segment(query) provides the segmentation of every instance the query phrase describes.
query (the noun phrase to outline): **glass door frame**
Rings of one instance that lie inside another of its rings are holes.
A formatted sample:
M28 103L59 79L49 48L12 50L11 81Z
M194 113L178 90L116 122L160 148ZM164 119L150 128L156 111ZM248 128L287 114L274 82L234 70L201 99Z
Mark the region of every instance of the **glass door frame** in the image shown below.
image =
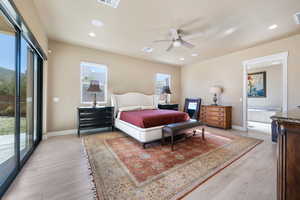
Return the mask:
M13 181L34 151L42 139L42 131L43 127L42 123L43 119L43 59L46 59L45 55L38 44L36 45L37 42L32 33L28 29L24 31L18 23L24 24L25 30L27 26L23 19L12 2L7 0L6 2L10 4L17 14L18 18L16 21L9 13L1 1L0 4L0 10L3 14L14 27L16 31L15 66L16 74L15 81L16 84L15 91L15 147L16 167L10 174L3 185L0 185L0 199L9 187ZM30 47L34 50L34 55L37 56L37 75L36 79L33 83L37 84L36 97L37 102L35 102L37 111L36 112L37 116L36 117L36 130L37 136L36 141L33 141L33 146L24 157L21 161L20 158L20 120L21 116L20 105L20 93L21 61L21 39L22 35Z

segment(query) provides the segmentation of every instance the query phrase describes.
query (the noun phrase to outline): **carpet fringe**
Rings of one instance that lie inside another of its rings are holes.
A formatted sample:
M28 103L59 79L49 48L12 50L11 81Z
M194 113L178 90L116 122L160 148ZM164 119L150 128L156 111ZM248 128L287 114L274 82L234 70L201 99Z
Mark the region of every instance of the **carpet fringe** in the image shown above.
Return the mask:
M85 159L87 164L88 172L89 177L91 182L91 190L93 194L93 199L95 200L99 200L99 197L97 191L96 183L94 177L94 175L90 161L89 156L85 147L83 139L82 140L82 150L83 150L82 152L83 156Z

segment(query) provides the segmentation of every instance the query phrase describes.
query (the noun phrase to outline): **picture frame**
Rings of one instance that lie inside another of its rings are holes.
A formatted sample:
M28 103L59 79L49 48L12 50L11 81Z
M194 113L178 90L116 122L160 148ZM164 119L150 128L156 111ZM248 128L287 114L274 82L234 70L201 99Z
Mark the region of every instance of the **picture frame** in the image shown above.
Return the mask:
M248 76L248 88L247 95L248 93L248 98L266 98L267 96L267 92L266 88L267 84L266 85L267 79L266 81L267 76L265 71L261 72L249 73Z

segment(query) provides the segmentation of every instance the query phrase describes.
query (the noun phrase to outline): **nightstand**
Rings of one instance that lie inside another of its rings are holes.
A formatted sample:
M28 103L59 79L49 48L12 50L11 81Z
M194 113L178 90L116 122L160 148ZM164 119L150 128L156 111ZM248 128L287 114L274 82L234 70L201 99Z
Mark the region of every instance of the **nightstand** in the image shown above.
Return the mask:
M83 130L93 129L100 128L111 127L113 131L114 127L114 107L79 107L77 108L78 112L78 135L80 138L80 131Z
M172 110L178 111L179 109L179 104L158 104L158 107L159 109Z

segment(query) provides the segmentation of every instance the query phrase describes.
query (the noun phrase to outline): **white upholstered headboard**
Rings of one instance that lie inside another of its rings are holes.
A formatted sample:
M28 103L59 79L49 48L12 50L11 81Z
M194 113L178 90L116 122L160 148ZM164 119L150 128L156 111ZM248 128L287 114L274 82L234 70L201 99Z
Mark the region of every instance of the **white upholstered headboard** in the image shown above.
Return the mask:
M140 93L125 93L127 94L115 95L117 94L112 94L111 97L111 102L112 106L114 106L115 110L115 114L117 114L119 110L120 107L135 106L155 106L157 109L159 97L158 95L147 95Z

